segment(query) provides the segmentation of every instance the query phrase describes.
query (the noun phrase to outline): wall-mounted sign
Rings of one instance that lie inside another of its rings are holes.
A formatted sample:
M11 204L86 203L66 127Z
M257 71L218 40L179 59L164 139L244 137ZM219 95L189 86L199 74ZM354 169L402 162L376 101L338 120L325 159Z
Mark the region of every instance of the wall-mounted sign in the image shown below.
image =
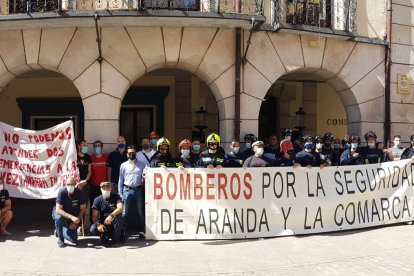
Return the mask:
M398 91L396 91L400 94L409 94L410 92L411 79L409 74L398 74Z

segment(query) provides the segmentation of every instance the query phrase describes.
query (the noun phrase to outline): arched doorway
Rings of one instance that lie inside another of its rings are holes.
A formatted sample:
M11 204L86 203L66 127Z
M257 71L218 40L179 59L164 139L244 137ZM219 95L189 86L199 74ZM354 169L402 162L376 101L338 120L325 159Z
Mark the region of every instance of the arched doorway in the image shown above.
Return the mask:
M160 136L166 136L171 142L171 150L174 155L177 153L177 146L179 141L185 138L193 138L199 136L198 131L195 127L198 124L195 112L202 107L206 112L205 119L206 133L219 132L219 109L215 98L209 87L199 78L190 72L178 69L171 69L165 68L153 71L135 81L129 89L123 99L120 114L120 133L124 135L128 141L136 145L140 145L140 139L151 131L156 130Z
M83 137L84 133L84 110L81 97L76 87L68 78L61 74L53 71L41 70L32 70L19 75L8 83L0 93L0 121L14 126L26 129L39 130L45 129L70 119L74 122L75 135L79 138ZM14 214L14 218L10 226L12 232L18 227L20 235L30 231L35 231L39 235L43 234L48 235L53 231L53 223L51 219L51 209L55 203L55 199L43 200L36 200L12 198L12 203Z
M294 128L297 126L296 117L296 112L301 108L306 113L304 116L304 128L302 132L303 135L308 134L313 135L318 134L322 135L327 132L332 132L335 137L342 137L351 131L354 131L352 127L349 129L347 109L344 103L344 96L346 104L353 101L349 97L342 92L350 89L345 89L338 91L332 83L342 82L335 76L326 71L318 70L300 69L282 76L270 87L261 106L259 117L259 136L266 137L270 134L275 133L280 137L282 128L291 128L299 136L299 130Z

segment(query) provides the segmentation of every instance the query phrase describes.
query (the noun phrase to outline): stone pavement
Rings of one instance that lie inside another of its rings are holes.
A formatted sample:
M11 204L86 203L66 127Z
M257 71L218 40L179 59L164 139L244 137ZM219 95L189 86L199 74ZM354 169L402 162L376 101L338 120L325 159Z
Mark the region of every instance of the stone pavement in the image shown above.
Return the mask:
M260 239L238 240L172 241L143 241L134 236L130 237L126 244L115 248L104 248L96 237L81 237L78 247L68 246L62 249L57 247L52 227L46 226L41 228L17 226L9 228L15 235L10 239L0 238L0 275L122 275L151 274L174 275L214 275L218 274L241 275L414 275L414 225L399 224L392 226L326 234Z

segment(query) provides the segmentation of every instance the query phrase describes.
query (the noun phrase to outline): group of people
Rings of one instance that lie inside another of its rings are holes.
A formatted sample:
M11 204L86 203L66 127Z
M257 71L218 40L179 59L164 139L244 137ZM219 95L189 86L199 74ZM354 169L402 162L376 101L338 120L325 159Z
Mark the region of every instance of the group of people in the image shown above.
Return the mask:
M282 138L280 143L276 134L270 134L266 141L258 140L254 134L246 134L244 138L244 151L240 150L241 142L235 139L231 141L228 153L222 148L220 135L214 133L210 134L205 141L207 148L201 149L201 139L183 139L178 144L178 155L173 158L170 149L171 142L165 137L159 138L156 132L152 132L146 137L142 138L139 152L133 145L127 146L124 136L117 137L117 148L108 155L103 153L103 144L100 140L93 142L93 154L89 156L87 140L77 141L77 162L81 181L77 183L74 178L68 178L65 187L59 191L52 214L55 224L59 247L65 247L65 239L73 243L77 242L78 229L85 216L88 203L90 207L90 223L89 234L100 236L101 241L124 242L126 238L127 218L131 210L131 205L135 205L138 215L139 237L145 238L145 173L148 168L207 168L212 169L246 167L317 167L370 164L403 159L414 158L414 134L410 136L411 146L405 149L401 145L401 136L395 134L392 147L385 150L373 131L368 131L364 136L367 146L360 146L361 140L357 135L347 135L341 139L337 138L331 133L292 139L292 130L287 128L282 130ZM11 205L7 191L3 189L0 177L0 234L4 235L11 234L5 229L12 218Z

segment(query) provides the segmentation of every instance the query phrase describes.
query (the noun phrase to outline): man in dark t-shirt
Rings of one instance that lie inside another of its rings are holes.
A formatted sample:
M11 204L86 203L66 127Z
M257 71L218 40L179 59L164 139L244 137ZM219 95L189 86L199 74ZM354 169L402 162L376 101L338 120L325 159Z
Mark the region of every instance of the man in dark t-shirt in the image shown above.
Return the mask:
M108 155L107 163L107 167L108 181L109 181L113 183L118 183L119 177L119 172L121 164L127 161L128 159L126 153L126 141L124 137L120 135L117 139L117 148L112 152ZM113 187L113 191L117 193L117 187Z
M92 219L93 223L90 228L90 233L93 235L100 236L101 241L106 241L110 239L114 242L118 241L125 242L125 234L123 231L123 218L122 220L123 205L122 201L119 195L115 193L112 193L113 185L111 182L102 182L100 185L102 195L96 197L93 203L92 209Z
M74 178L70 177L66 180L66 187L60 190L57 197L56 201L56 205L52 211L52 218L54 219L56 228L56 235L58 238L58 247L65 247L64 239L76 244L77 242L77 229L85 212L86 208L86 200L82 191L76 188L76 182Z
M6 230L6 229L10 222L13 216L13 214L11 208L11 202L8 191L4 189L3 181L1 175L0 178L0 236L11 236L12 234Z

